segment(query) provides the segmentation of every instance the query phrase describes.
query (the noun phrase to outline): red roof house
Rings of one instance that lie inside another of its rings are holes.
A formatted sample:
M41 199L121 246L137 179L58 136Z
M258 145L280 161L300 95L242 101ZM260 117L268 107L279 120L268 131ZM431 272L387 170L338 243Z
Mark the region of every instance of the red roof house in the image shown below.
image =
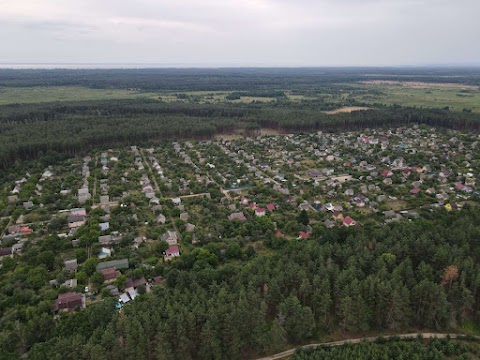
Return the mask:
M354 221L351 217L347 216L343 219L343 225L347 227L351 226L355 226L356 224L355 219Z
M178 245L172 245L174 246L170 246L165 252L165 257L167 258L171 258L175 257L180 256L179 249Z
M272 203L268 204L267 204L266 208L270 211L274 211L276 208L274 204Z
M85 299L84 294L72 292L60 294L53 304L53 312L57 312L61 310L73 311L77 308L85 308Z
M306 239L310 237L310 234L307 233L303 231L300 231L299 236L299 238L304 239Z

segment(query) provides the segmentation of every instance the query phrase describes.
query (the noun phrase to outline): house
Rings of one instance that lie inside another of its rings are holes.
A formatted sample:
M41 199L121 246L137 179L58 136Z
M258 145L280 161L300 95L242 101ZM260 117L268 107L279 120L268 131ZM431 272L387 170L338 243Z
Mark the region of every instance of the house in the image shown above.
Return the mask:
M103 223L99 223L100 231L107 231L109 228L109 222L101 222Z
M143 277L139 279L133 279L133 280L129 278L126 279L125 286L124 286L127 291L131 288L134 289L141 285L147 285L147 282L145 278Z
M323 223L326 228L331 228L335 227L335 223L332 221L328 219L323 222Z
M310 236L310 234L306 232L302 231L300 231L298 239L308 239Z
M23 206L25 210L31 210L33 206L33 203L30 201L26 202L23 202Z
M131 300L128 294L126 293L124 293L120 295L119 300L121 302L125 304L129 302L130 300L131 302Z
M64 269L68 271L74 272L77 271L78 267L77 259L72 259L70 260L65 260L64 263Z
M255 215L259 217L265 216L266 214L266 209L264 208L257 208L255 211Z
M180 256L179 249L178 245L173 245L175 246L170 246L165 252L165 258L172 258Z
M129 263L128 259L121 259L117 260L113 260L99 263L96 267L96 270L99 271L110 268L119 269L128 269L129 267Z
M356 225L355 219L354 221L351 217L347 216L343 219L343 225L347 227L354 226Z
M245 221L247 220L243 212L236 212L238 213L234 213L228 216L228 220L232 221L235 220Z
M180 219L184 221L188 221L189 218L189 214L185 212L180 214Z
M192 232L194 231L196 226L194 224L188 223L186 225L186 231L188 232Z
M54 301L52 311L57 314L59 311L67 311L71 312L78 308L85 308L85 296L80 293L70 292L68 293L60 294L56 300Z
M119 243L122 239L122 237L116 232L113 233L109 235L107 235L99 236L98 240L101 245L108 245L115 244Z
M410 190L410 194L415 195L419 193L420 192L420 188L414 188Z
M342 213L338 211L333 211L332 215L335 220L343 220L344 218Z
M78 191L78 201L80 204L84 204L86 201L91 199L91 195L89 192L88 188L80 188Z
M69 229L70 228L77 228L84 225L86 221L86 220L85 216L81 215L70 215L67 220Z
M100 271L104 278L104 283L110 283L112 282L121 274L120 271L119 271L114 268L108 268Z
M155 219L155 222L158 223L165 224L166 220L166 218L163 214L159 214Z
M170 245L176 245L178 240L177 237L177 233L174 231L167 231L161 238L161 240L166 242Z
M274 211L276 208L276 206L272 203L269 204L268 203L266 207L268 211Z
M134 237L133 243L133 247L137 249L141 246L140 245L144 243L146 239L145 237L140 236L135 238Z
M70 210L70 215L75 216L85 216L87 215L86 210L85 208L74 208Z
M177 206L181 204L181 198L177 197L176 198L172 198L172 200L173 204Z
M10 248L0 248L0 258L7 257L12 257L13 255L13 251L12 247L8 247Z
M285 236L281 231L277 231L275 235L275 237L282 238L286 237Z
M73 289L77 287L78 283L77 279L73 278L75 279L70 279L64 282L61 286L63 287L67 287Z

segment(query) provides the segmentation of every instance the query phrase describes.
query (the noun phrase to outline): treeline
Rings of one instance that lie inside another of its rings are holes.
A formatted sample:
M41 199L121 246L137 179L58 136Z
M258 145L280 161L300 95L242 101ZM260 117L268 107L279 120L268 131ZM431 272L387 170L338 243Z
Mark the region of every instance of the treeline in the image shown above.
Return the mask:
M82 86L106 89L111 88L153 90L169 90L178 91L182 90L201 91L231 90L236 91L266 90L274 88L281 89L292 89L313 88L331 83L342 83L369 80L393 80L450 83L458 83L480 85L480 68L247 68L203 69L153 69L57 69L49 70L45 69L27 70L0 69L0 86L20 87L37 86Z
M477 343L467 344L463 342L449 339L437 339L431 340L425 345L421 339L411 340L399 340L385 341L380 340L374 343L349 344L337 347L322 347L313 349L299 350L290 360L334 360L357 359L367 360L390 359L403 359L434 360L450 358L461 359L476 359L480 358L480 349Z
M220 251L203 249L195 254L185 254L163 270L159 269L164 277L164 285L155 289L151 295L142 295L117 314L113 302L106 301L55 321L48 315L48 306L36 307L35 298L14 293L16 304L28 305L30 310L17 313L14 321L6 322L0 331L0 349L14 356L16 349L29 350L28 359L117 359L136 360L242 359L279 351L288 346L321 339L322 334L353 334L368 331L387 331L404 332L410 329L431 329L445 331L459 328L467 321L479 322L480 296L480 210L466 207L464 211L455 214L435 212L430 220L357 229L326 229L322 236L308 240L293 240L287 243L274 255L254 257L244 263L219 265ZM15 292L15 282L12 278L11 291Z
M394 107L380 107L376 110L362 111L332 115L323 114L314 103L297 104L293 106L281 102L274 104L221 104L167 103L141 99L128 101L98 101L14 106L10 105L0 107L0 167L4 169L17 160L38 158L50 154L65 154L74 155L95 147L135 144L172 139L205 139L217 134L241 129L252 135L261 128L271 128L286 132L331 131L355 130L373 127L391 127L415 124L438 126L461 130L476 131L480 130L480 124L476 114L451 112L447 110L434 110Z

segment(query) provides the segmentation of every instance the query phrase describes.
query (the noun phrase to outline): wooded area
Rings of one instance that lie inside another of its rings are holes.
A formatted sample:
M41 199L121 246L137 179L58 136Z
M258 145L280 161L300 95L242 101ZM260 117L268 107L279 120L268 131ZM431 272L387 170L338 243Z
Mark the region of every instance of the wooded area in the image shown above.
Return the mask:
M382 107L376 110L360 111L332 115L323 113L313 103L297 104L277 102L273 104L213 104L165 103L152 100L129 100L111 101L59 103L15 106L11 105L0 107L0 163L4 170L16 160L33 159L49 155L62 154L74 155L83 153L88 149L105 146L142 144L165 139L206 139L216 134L229 133L237 129L253 136L261 128L275 129L282 132L341 131L355 130L373 127L391 127L415 124L422 124L461 130L479 131L480 127L476 114L449 111L444 109L432 110L412 108L390 107Z
M5 323L1 333L0 346L6 359L19 349L30 350L29 359L239 359L257 354L280 351L287 343L298 344L331 333L359 333L370 330L381 331L398 331L415 328L427 328L441 330L457 328L467 320L478 321L480 273L479 257L480 212L476 209L466 209L461 213L435 213L430 220L353 229L346 228L326 230L314 239L285 242L274 256L253 256L243 264L222 264L213 244L196 253L185 254L172 264L173 268L165 273L165 286L155 289L152 295L142 295L118 315L113 301L105 301L80 312L62 316L57 322L49 315L49 303L37 304L33 292L25 288L25 280L43 253L24 253L27 264L16 269L10 279L2 285L2 294L14 294L0 301L0 309L11 313L17 320Z

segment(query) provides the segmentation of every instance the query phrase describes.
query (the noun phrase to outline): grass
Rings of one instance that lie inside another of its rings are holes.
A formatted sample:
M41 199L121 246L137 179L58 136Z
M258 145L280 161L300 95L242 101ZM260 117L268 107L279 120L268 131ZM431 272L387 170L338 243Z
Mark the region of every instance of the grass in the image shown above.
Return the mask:
M443 108L447 106L453 111L461 111L465 108L480 113L480 88L471 87L467 89L462 89L457 86L430 84L424 84L418 87L404 86L400 83L394 84L372 83L343 84L346 85L353 85L352 89L340 94L319 93L314 97L305 97L301 95L292 95L290 91L286 91L287 97L291 102L299 102L303 100L322 99L327 102L342 104L349 98L353 99L366 104L377 104L411 106L430 108ZM144 92L122 89L93 89L85 87L71 86L56 86L50 87L0 88L0 105L12 104L92 100L127 99L146 98L173 102L177 101L188 102L192 101L202 103L250 103L254 101L259 102L274 102L276 98L256 97L242 97L237 100L228 101L225 97L230 91ZM177 93L187 95L185 98L178 97Z
M380 103L388 105L398 104L404 106L411 106L431 108L443 108L448 106L453 111L461 111L465 108L470 109L474 112L480 112L480 89L473 89L463 90L454 87L438 86L432 84L425 88L411 88L398 85L376 84L364 84L359 85L366 90L378 91L382 94L376 95L372 93L364 95L352 95L358 100L367 103Z
M123 99L142 98L154 98L158 99L158 94L154 93L144 93L132 90L116 89L93 89L84 87L68 86L56 86L54 87L35 87L13 88L0 88L0 105L50 102L93 100Z
M461 329L462 332L468 335L480 336L480 324L472 321L467 321L462 324Z

